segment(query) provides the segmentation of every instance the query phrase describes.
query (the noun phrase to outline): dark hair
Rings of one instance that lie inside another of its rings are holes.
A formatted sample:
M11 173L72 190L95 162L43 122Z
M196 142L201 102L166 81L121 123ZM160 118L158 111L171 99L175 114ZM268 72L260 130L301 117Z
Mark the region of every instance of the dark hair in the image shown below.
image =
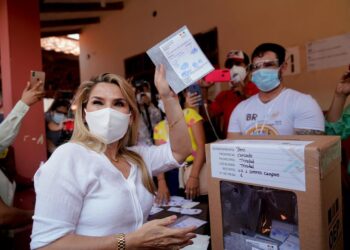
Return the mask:
M50 111L56 111L58 107L66 107L67 109L68 110L70 106L71 105L69 100L63 99L56 99L53 103L50 108Z
M266 52L270 51L275 53L278 60L279 66L283 64L285 60L286 51L284 47L278 44L272 43L263 43L256 47L252 54L251 58L252 62L254 58L258 57L262 57Z
M225 68L230 69L233 67L235 61L236 60L232 58L228 58L227 60L226 58L225 65L224 64ZM242 51L244 56L243 63L248 66L250 62L249 57L246 53Z
M135 91L138 92L142 92L144 91L144 87L147 87L150 92L151 90L151 86L149 82L145 80L136 80L132 82L132 84L135 88Z

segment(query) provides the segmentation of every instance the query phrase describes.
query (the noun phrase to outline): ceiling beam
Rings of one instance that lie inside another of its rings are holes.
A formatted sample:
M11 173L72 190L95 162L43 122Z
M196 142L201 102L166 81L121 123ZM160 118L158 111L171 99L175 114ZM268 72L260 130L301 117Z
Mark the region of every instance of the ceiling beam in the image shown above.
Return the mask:
M72 29L68 30L64 30L50 31L45 31L41 32L41 38L55 36L65 36L69 34L76 34L76 33L80 34L82 30L83 29Z
M68 26L86 25L91 24L96 24L100 22L100 18L98 17L91 17L87 18L82 18L70 19L52 20L45 20L40 22L41 26L41 28L53 27Z
M55 13L62 12L77 12L98 11L105 11L118 10L122 10L124 7L124 2L122 1L118 1L120 2L106 3L105 7L102 7L100 3L96 2L96 3L87 2L83 3L78 3L74 2L70 3L47 3L41 2L40 8L40 12L42 13L55 12Z

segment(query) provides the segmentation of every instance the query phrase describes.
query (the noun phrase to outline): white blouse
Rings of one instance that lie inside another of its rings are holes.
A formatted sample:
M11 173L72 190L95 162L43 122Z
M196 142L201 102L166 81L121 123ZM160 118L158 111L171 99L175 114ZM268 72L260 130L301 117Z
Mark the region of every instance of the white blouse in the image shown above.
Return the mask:
M55 150L47 162L39 168L34 177L36 196L36 200L31 245L31 249L41 248L63 236L71 233L88 236L105 236L120 233L128 233L136 230L146 221L153 203L154 197L143 185L141 170L134 164L130 162L131 170L127 180L122 174L109 160L103 153L98 153L76 143L66 143ZM174 158L171 151L170 144L166 144L159 146L134 146L129 149L138 153L143 159L151 175L154 176L169 169L180 166Z

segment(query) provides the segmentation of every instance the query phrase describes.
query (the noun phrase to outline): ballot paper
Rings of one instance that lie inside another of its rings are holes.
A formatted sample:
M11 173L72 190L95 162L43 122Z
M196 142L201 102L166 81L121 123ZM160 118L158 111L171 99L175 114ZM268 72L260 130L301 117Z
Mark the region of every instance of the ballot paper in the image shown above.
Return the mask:
M148 55L156 66L163 64L166 70L166 78L173 90L178 93L207 74L214 70L214 68L202 51L186 26L184 26L163 40L147 51Z
M182 212L181 211L181 208L179 207L170 207L167 211L178 213Z
M177 207L188 208L192 208L201 203L197 202L194 202L191 200L186 199L180 196L171 196L169 202L167 203L160 204L160 206L165 207Z
M192 215L196 215L201 213L203 211L200 209L186 208L182 208L180 212L181 214Z
M281 245L280 246L279 250L299 250L300 248L299 238L297 236L293 235L289 235L285 242Z
M183 228L187 227L196 226L197 229L208 222L206 221L192 217L186 215L178 218L175 222L170 225L171 228Z
M181 249L183 250L199 250L208 249L209 242L210 236L206 235L204 235L196 234L196 237L190 240L194 241L192 242L194 243Z
M194 207L200 204L200 202L194 202L190 200L185 200L185 201L182 205L181 207L183 208L187 208L189 209Z
M149 214L149 215L153 215L160 212L164 210L163 208L158 207L154 205L153 205Z
M271 238L277 240L281 242L284 242L289 236L289 235L293 233L296 234L298 233L298 227L295 225L279 221L275 220L272 220L271 230L270 235Z
M185 203L185 199L183 197L179 196L171 196L169 202L166 204L162 204L162 206L181 206Z
M185 208L177 207L170 207L167 211L178 213L189 215L194 215L199 214L203 211L200 209Z

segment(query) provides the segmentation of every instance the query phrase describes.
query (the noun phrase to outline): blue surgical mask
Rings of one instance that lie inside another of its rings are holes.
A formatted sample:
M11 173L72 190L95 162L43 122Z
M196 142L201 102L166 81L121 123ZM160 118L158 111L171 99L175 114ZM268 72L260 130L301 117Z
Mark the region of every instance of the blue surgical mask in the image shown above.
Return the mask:
M264 68L266 69L261 69L257 70L252 73L252 80L256 85L262 92L268 92L279 86L280 82L279 73L279 69L270 69Z
M64 114L55 112L52 117L52 120L57 124L59 124L65 120L65 116Z

